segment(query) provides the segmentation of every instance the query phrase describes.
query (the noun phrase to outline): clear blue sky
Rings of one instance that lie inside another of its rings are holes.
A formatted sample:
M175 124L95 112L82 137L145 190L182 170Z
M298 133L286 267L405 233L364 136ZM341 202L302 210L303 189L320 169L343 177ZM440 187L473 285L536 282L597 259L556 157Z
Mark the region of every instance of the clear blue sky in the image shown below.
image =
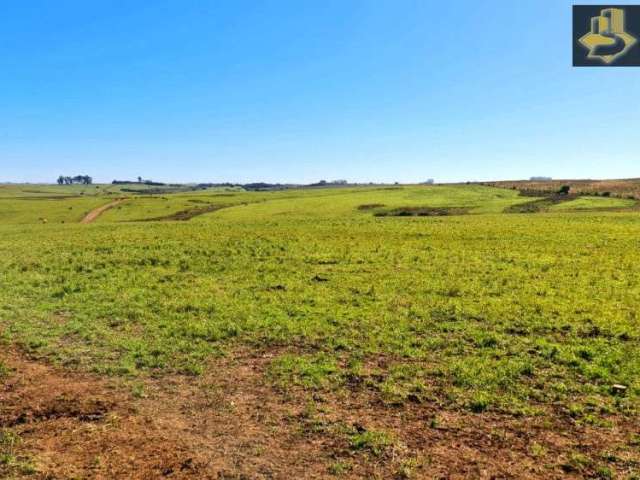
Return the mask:
M610 178L640 176L640 68L571 68L571 2L562 0L496 1L311 0L273 1L120 0L3 0L0 4L0 181L52 181L60 174L88 173L100 181L141 176L163 181L278 181L301 182L341 178L353 181L420 181L432 177L439 181L523 178L534 176Z

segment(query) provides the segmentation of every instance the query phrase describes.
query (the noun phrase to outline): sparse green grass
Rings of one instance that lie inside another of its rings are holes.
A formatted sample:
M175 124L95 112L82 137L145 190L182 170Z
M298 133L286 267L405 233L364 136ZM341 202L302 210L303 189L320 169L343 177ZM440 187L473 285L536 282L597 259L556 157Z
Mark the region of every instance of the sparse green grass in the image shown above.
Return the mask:
M9 375L10 371L9 367L3 362L0 359L0 380L5 377Z
M28 457L21 456L19 452L19 447L21 440L19 436L10 429L0 429L0 478L13 478L14 475L27 476L37 473L36 469Z
M269 371L274 382L310 390L347 389L354 379L375 391L388 403L435 401L479 412L498 410L535 416L546 405L561 403L578 421L603 426L608 415L636 412L640 390L639 304L640 218L637 212L560 212L526 215L501 213L507 205L532 200L509 190L462 186L329 189L254 193L249 192L178 194L160 198L133 198L128 208L110 210L95 224L0 225L0 335L30 351L68 365L109 374L132 376L176 371L196 375L206 371L211 356L240 347L257 347L278 352ZM120 222L157 214L156 205L169 204L174 211L203 202L232 202L236 205L183 222ZM411 206L469 208L469 215L445 217L378 217L360 205L382 204L389 208ZM626 385L624 393L612 391L612 384ZM45 209L48 200L28 200Z
M337 461L329 466L329 473L336 476L346 475L352 469L352 465L345 461Z
M394 441L392 437L385 432L369 430L359 432L355 432L350 435L350 444L352 449L357 450L363 450L369 452L375 456L382 456L387 450L387 449L394 445Z
M322 353L314 355L296 355L286 354L279 357L271 364L271 373L278 382L284 386L288 385L292 383L309 388L316 389L324 387L328 387L339 382L338 374L339 370L336 359L326 354Z
M614 476L613 472L610 467L604 466L599 466L596 470L596 478L604 480L610 480L614 478Z

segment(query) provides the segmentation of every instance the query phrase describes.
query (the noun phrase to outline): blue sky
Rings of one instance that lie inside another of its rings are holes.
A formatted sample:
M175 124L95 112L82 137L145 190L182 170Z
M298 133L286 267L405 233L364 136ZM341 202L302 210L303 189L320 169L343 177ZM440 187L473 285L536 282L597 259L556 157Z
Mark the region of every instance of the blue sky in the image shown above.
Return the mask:
M560 0L499 1L309 0L284 1L160 0L149 1L7 0L0 3L0 181L52 181L60 174L88 173L100 181L141 176L164 181L260 181L308 182L323 179L415 182L430 178L443 181L526 178L533 176L612 178L640 176L640 68L571 68L571 2Z

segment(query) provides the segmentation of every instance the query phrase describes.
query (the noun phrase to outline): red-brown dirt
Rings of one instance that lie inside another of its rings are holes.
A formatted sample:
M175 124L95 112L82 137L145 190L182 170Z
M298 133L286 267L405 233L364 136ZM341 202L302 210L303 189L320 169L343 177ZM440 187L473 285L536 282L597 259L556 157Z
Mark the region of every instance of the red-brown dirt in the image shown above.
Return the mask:
M516 418L506 415L447 410L434 405L414 404L387 406L363 386L340 392L306 392L297 388L281 391L271 385L264 374L275 352L238 351L235 355L213 360L207 374L200 377L171 376L145 380L144 398L135 397L127 381L72 372L31 360L14 351L0 353L0 358L12 371L0 383L0 427L23 438L16 455L29 458L37 472L29 478L52 479L82 478L103 479L301 479L334 478L548 479L595 477L604 464L627 479L640 464L640 452L631 439L639 430L633 419L613 418L613 428L582 427L559 412L536 418ZM347 432L386 431L394 442L379 452L353 449ZM28 474L0 465L0 478Z

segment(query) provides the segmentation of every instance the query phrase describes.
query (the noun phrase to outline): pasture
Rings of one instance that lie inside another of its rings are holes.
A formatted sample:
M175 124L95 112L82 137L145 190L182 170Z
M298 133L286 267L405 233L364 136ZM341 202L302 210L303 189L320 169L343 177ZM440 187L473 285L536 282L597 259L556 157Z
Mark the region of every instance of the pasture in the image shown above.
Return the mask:
M467 186L372 186L256 192L220 189L142 195L107 186L0 186L0 382L0 476L15 477L247 478L333 478L637 478L640 473L640 431L637 426L640 386L640 217L635 199L578 197L525 214L515 208L545 199L520 195L517 190L471 185ZM90 211L117 198L124 200L86 225L79 223Z

